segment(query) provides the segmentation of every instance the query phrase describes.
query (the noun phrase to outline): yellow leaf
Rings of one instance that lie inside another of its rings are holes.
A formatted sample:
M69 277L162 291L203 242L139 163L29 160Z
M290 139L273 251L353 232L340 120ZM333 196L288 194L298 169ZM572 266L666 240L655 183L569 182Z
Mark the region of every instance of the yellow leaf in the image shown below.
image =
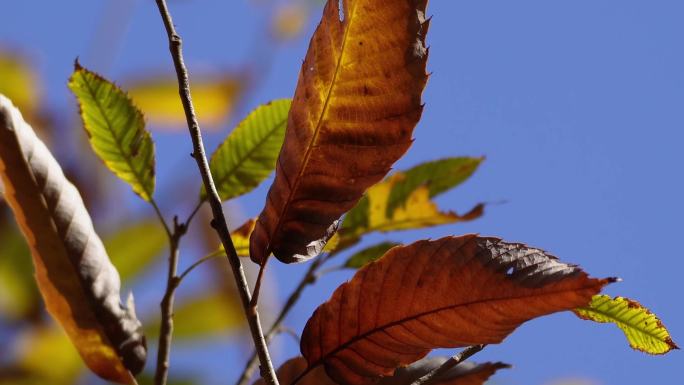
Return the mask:
M40 90L38 84L37 76L29 64L24 58L5 52L0 52L0 93L5 95L14 102L23 113L30 118L34 116L37 111L40 98Z
M404 180L405 174L398 172L384 181L373 186L367 192L369 203L368 226L355 228L353 234L345 233L344 237L356 237L366 233L376 231L385 232L421 228L469 220L479 217L483 207L479 205L464 215L460 215L452 211L440 211L438 207L430 198L429 186L425 185L417 188L411 192L404 204L397 207L388 215L387 211L390 195L395 185Z
M273 21L272 32L275 38L281 40L289 40L297 37L302 31L306 24L309 14L309 8L302 4L286 4L277 10Z
M77 350L73 347L65 334L57 328L51 327L39 327L29 330L19 338L19 348L17 364L21 369L42 380L41 382L47 384L73 384L84 368L82 364Z
M178 87L176 78L172 76L162 76L129 83L128 92L132 98L152 124L181 128L186 127L186 119L182 105L178 96ZM192 80L192 97L197 115L203 128L212 127L217 128L226 121L232 112L243 87L242 82L236 77L232 75L226 76L209 76Z

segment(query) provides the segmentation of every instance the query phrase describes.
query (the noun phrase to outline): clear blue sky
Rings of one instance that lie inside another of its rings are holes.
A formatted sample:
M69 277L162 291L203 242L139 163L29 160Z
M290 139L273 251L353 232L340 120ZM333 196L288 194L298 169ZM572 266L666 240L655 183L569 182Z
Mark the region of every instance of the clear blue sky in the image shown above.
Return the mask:
M684 133L684 2L678 0L531 1L432 0L428 12L433 18L429 37L431 78L425 93L426 111L415 133L416 142L397 168L436 158L459 155L486 155L487 161L466 185L438 199L441 207L464 210L481 201L508 203L490 206L484 218L475 222L401 234L392 238L409 242L420 238L475 232L523 242L549 250L566 261L578 263L595 276L620 276L625 281L609 287L608 294L634 297L660 315L678 343L684 344L684 311L682 307L684 256L677 243L683 239L684 183L682 176ZM684 359L680 351L661 358L631 351L617 328L580 321L570 314L557 314L525 324L501 345L488 347L476 360L502 360L515 367L496 376L495 384L544 385L557 379L580 377L602 384L672 384L679 380ZM35 58L47 87L45 91L50 108L76 110L65 85L75 57L80 56L85 65L97 65L91 50L106 2L81 0L64 2L24 0L4 3L0 18L0 45L19 48ZM176 24L186 43L185 55L191 71L195 68L231 68L252 54L265 18L265 8L255 5L269 1L180 0L171 2ZM171 65L162 26L153 1L137 1L127 35L105 76L116 80L141 70L169 70ZM321 11L318 6L303 37L274 51L272 72L263 74L262 87L246 102L249 107L279 97L291 97L310 34ZM199 372L207 385L224 384L241 368L243 354L226 348L230 338L205 349L199 346L180 347L173 356L179 367ZM191 151L186 135L157 134L161 179L179 171L170 168ZM288 324L299 331L314 308L348 275L340 274L309 291ZM278 265L272 273L280 278L273 292L282 297L294 283L290 277L304 268ZM265 186L238 202L246 216L256 215L263 205ZM281 339L274 356L278 363L297 353L290 339ZM225 127L222 134L208 137L212 149L230 127ZM192 176L193 166L188 160L181 170Z

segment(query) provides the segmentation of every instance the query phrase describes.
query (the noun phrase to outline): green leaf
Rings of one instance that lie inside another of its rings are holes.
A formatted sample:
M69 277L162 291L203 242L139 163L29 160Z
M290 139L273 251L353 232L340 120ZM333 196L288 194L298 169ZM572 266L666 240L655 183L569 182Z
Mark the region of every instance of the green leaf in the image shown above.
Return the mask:
M387 210L387 215L391 215L398 207L404 205L412 193L421 186L426 186L429 191L429 197L432 198L461 184L473 174L484 159L485 158L459 157L453 157L424 163L403 172L405 178L395 184L388 199Z
M391 242L384 242L368 247L360 251L353 255L348 259L344 265L344 267L357 269L362 267L368 263L376 260L386 253L390 249L400 244L399 243Z
M146 131L142 112L136 107L126 93L112 83L97 74L82 67L76 61L75 70L68 85L77 98L79 103L81 116L91 144L94 151L104 162L111 171L131 186L134 192L147 201L151 201L155 184L155 156L154 144L148 131Z
M117 231L104 239L105 247L109 254L112 262L119 272L122 281L128 281L132 279L153 262L155 257L159 255L165 248L167 243L167 236L163 228L158 221L150 219L135 223Z
M583 319L603 323L614 323L623 331L633 349L652 354L663 354L678 348L671 338L669 333L658 317L637 302L623 297L616 297L612 299L606 295L595 295L590 304L586 307L576 309L574 314Z
M211 172L214 178L219 195L223 201L245 194L256 187L271 174L274 169L279 152L283 142L288 115L291 103L291 99L280 99L261 106L252 111L235 129L219 147L212 157L210 163ZM206 196L203 188L201 195Z

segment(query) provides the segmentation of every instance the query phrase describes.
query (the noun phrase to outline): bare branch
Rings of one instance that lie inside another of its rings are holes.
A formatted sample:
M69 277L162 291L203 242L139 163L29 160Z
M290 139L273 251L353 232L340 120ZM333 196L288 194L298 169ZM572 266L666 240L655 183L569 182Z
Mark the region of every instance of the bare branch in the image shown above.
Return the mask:
M242 265L231 238L218 194L209 168L209 164L206 156L199 125L194 109L191 97L188 73L183 60L182 51L182 41L175 28L165 0L155 0L166 30L169 42L169 47L178 79L180 96L193 144L193 156L197 163L213 214L212 226L217 232L227 254L233 273L254 342L257 353L261 363L261 374L268 385L279 385L270 357L259 319L259 315L256 304L251 304L251 296Z

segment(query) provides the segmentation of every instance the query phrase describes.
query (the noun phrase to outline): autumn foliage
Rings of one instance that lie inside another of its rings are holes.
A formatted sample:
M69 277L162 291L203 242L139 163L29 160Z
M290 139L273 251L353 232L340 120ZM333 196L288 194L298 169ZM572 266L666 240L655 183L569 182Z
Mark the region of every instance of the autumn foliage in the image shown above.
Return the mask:
M106 167L150 205L160 222L157 238L168 240L169 262L159 328L144 326L136 315L133 299L121 300L121 276L133 275L133 269L114 265L92 223L81 194L11 100L0 94L0 163L5 199L30 247L37 284L48 312L60 325L86 365L100 378L127 385L149 380L142 376L148 351L144 332L159 338L155 385L166 385L175 314L178 338L184 333L181 319L200 323L204 318L219 319L220 327L233 321L234 312L220 317L214 301L198 302L191 308L174 307L174 294L194 268L218 257L228 258L235 280L220 288L239 292L243 308L256 347L268 345L303 290L330 271L356 270L350 280L340 285L312 314L301 333L300 356L289 359L273 374L267 348L250 358L237 384L330 385L480 385L508 364L497 362L455 362L454 358L427 356L436 348L454 349L501 343L523 323L555 312L570 311L582 319L618 325L633 348L651 354L664 354L678 347L661 321L646 308L631 299L602 295L601 290L617 278L593 278L580 267L563 261L539 248L477 234L451 235L404 245L401 239L373 244L350 253L333 268L321 269L374 232L388 233L474 220L485 214L485 202L459 213L440 208L434 198L460 185L476 172L484 157L456 157L428 161L406 170L389 171L410 147L423 110L422 94L427 82L427 0L328 0L303 62L293 99L276 99L253 109L227 137L208 160L196 147L191 154L211 183L194 187L193 210L187 219L170 221L155 200L156 148L145 121L146 107L158 114L149 92L138 89L130 96L119 86L77 62L67 87L73 92L90 146ZM271 255L284 263L308 263L309 269L269 329L261 326L259 318L259 287L270 285L264 273ZM260 214L227 234L227 223L219 223L220 203L248 193L275 174ZM210 254L193 262L186 270L178 270L180 243L194 220L218 231L222 245L214 241ZM184 76L180 46L163 0L158 0L180 81ZM185 109L160 119L187 118L193 142L201 144L201 131L195 132L192 103L181 81L180 89ZM260 271L253 292L247 284L242 264L254 262ZM132 239L140 230L151 244L155 233L143 226L122 239ZM240 88L220 81L224 98ZM209 201L214 210L212 218L200 209ZM259 360L263 379L251 379ZM428 382L422 376L440 374Z

